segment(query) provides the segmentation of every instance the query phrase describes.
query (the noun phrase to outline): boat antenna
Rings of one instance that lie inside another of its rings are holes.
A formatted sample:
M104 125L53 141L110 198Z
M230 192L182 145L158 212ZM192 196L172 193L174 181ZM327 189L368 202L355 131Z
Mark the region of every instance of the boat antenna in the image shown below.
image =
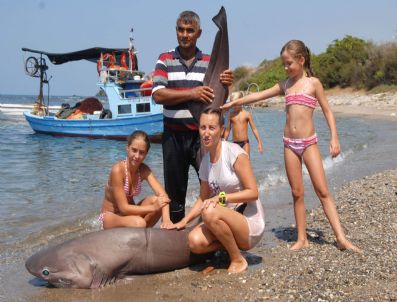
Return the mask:
M133 43L134 39L132 33L133 33L133 29L131 26L130 30L129 41L129 51L128 49L129 57L129 68L132 74L133 73L134 73L137 68L137 65L135 59L135 49Z
M129 48L131 51L134 47L133 44L133 40L134 40L132 35L133 31L133 28L130 29L129 42Z

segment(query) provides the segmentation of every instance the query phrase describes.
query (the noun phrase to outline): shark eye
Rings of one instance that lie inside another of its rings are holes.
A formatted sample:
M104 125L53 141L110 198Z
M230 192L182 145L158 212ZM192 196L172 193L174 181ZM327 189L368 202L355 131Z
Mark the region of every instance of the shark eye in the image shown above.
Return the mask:
M50 274L49 270L45 268L46 269L43 269L42 273L44 276L48 276Z

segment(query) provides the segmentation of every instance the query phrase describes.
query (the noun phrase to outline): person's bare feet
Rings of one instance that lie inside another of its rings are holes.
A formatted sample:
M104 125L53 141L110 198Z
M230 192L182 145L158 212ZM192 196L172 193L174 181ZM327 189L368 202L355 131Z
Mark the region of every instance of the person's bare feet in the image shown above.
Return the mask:
M292 245L289 249L292 251L297 251L302 249L303 248L307 248L309 247L309 243L307 239L303 240L299 240Z
M344 240L337 240L337 241L336 245L338 249L342 251L347 250L349 250L358 253L362 254L362 250L357 247L351 243L351 242L346 239L342 239Z
M232 261L229 266L228 271L230 273L238 273L242 272L246 270L248 266L248 264L245 258L241 256L241 258L240 259L236 261Z

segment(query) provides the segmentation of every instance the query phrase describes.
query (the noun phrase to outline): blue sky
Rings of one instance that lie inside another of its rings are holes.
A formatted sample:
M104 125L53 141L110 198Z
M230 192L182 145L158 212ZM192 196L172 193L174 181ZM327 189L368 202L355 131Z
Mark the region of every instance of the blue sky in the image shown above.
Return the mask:
M368 1L364 0L334 0L330 1L312 0L302 1L227 0L223 1L211 0L196 1L184 0L151 1L145 0L120 0L116 1L90 0L0 0L0 10L2 14L0 20L1 56L2 70L0 74L0 94L19 94L36 95L38 91L38 80L25 75L23 66L28 54L21 51L22 47L44 50L50 52L69 52L97 46L108 47L128 47L129 28L133 27L140 69L148 73L152 71L159 53L176 47L175 23L177 15L184 10L194 10L201 16L203 33L197 45L204 51L210 54L216 29L211 20L222 5L226 8L228 19L230 54L230 67L235 68L241 65L257 66L263 59L272 59L278 56L279 50L285 42L291 39L302 39L314 53L322 53L333 40L342 38L348 34L377 43L392 41L397 33L397 1L391 0ZM84 61L79 61L56 66L48 62L49 68L48 74L54 76L51 80L51 95L94 95L98 90L96 86L97 76L95 64Z

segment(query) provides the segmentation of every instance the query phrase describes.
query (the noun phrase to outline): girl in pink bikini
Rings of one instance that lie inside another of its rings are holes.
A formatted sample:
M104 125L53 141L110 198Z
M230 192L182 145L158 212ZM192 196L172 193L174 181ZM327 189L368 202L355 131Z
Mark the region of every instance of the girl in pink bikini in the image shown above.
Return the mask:
M143 163L150 148L150 143L147 134L142 131L135 131L129 136L126 149L127 153L127 158L114 164L105 187L105 195L99 219L103 228L128 227L153 227L162 215L163 221L161 226L165 228L173 226L169 217L169 199L164 189L150 169L147 165ZM152 189L155 195L146 197L137 203L133 198L141 193L141 185L145 179Z
M347 249L359 252L359 249L347 240L338 216L333 198L329 191L323 166L313 122L313 113L317 102L321 107L331 132L330 153L333 158L340 154L340 148L335 119L326 98L322 84L313 74L310 64L310 52L303 42L298 40L292 40L284 45L280 53L284 68L288 75L287 79L266 90L251 94L222 106L222 110L227 110L233 106L251 103L279 95L285 95L285 101L286 121L283 138L285 167L292 193L297 230L297 241L289 249L296 250L309 246L306 231L306 218L304 202L304 187L302 173L302 161L306 166L316 193L321 202L326 215L336 236L337 247L341 250Z

